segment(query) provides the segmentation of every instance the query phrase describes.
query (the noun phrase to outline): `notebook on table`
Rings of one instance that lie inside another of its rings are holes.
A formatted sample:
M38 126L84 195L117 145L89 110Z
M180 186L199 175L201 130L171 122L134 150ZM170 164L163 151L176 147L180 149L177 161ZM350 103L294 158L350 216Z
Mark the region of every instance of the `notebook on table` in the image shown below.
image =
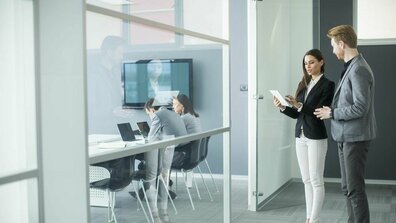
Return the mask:
M145 121L143 122L137 122L136 124L141 135L145 138L147 137L150 130L150 128L147 122Z

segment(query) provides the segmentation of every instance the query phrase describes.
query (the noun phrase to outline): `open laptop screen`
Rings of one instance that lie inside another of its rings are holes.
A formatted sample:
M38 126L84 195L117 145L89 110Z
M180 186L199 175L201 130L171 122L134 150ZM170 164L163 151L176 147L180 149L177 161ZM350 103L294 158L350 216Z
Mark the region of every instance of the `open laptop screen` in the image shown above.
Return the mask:
M131 126L130 123L119 123L121 124L117 124L118 128L119 131L123 141L135 141L136 139Z
M147 137L150 130L150 128L147 122L143 121L145 122L138 122L136 123L140 132L143 137Z

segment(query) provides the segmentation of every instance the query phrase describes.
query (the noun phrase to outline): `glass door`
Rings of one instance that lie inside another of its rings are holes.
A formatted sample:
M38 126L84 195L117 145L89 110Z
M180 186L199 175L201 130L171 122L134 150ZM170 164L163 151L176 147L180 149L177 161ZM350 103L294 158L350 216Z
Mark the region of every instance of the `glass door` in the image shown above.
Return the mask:
M254 63L253 69L249 72L251 83L256 88L252 92L254 97L250 113L251 118L250 127L253 133L249 135L249 141L255 142L255 145L249 147L254 159L251 163L250 190L255 201L250 203L249 209L259 210L284 186L292 179L300 177L294 147L294 129L295 121L280 113L278 109L274 107L272 97L268 90L277 90L283 95L289 94L293 95L302 76L302 68L301 63L304 53L313 47L313 5L311 0L303 0L297 1L287 0L272 1L268 0L256 1L252 19L254 24L249 32L253 35L253 47L249 47Z
M293 94L290 85L290 47L291 32L290 29L291 17L290 0L273 1L269 0L257 1L256 8L256 33L257 75L257 86L256 99L257 100L256 123L256 191L252 194L256 196L256 209L259 210L273 194L287 182L291 179L291 148L293 139L292 132L292 120L280 113L278 109L274 107L272 100L272 96L268 91L272 89L277 90L282 94Z

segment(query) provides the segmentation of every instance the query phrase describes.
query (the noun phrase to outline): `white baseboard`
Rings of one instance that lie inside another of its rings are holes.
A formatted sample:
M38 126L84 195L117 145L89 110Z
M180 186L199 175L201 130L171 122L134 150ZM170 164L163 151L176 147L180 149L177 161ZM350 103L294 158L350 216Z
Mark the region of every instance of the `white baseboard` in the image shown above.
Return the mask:
M390 180L372 179L366 179L365 182L366 184L373 185L396 185L396 181L394 180ZM339 178L324 178L325 183L326 182L333 183L341 183L341 179Z
M233 175L232 174L231 179L234 180L248 181L248 176L246 175ZM213 178L215 179L219 179L219 180L223 179L223 174L213 174ZM206 178L211 178L211 175L208 173L203 173L203 178L208 179ZM201 177L199 173L199 172L194 171L194 177L199 178ZM171 175L171 177L175 177L176 175L177 174L173 171ZM181 176L183 175L180 173L178 173L179 178Z
M396 180L390 180L372 179L366 179L365 182L370 185L396 185ZM248 181L248 176L246 175L232 175L230 179L235 180ZM341 183L341 178L324 178L324 182L331 183ZM216 179L223 179L223 174L213 174L213 178ZM296 182L302 182L301 178L291 178L291 181ZM211 178L210 174L206 173L204 173L202 174L205 179L207 178ZM195 177L200 177L200 174L196 172L194 172ZM173 171L172 174L173 178L175 175L175 174ZM181 176L181 174L178 175Z
M396 185L396 181L394 180L389 180L371 179L366 179L365 182L368 185ZM341 178L324 178L324 182L329 183L341 183ZM295 182L302 182L301 178L293 178L292 180Z
M235 180L248 181L248 176L246 175L232 175L231 178L233 180Z

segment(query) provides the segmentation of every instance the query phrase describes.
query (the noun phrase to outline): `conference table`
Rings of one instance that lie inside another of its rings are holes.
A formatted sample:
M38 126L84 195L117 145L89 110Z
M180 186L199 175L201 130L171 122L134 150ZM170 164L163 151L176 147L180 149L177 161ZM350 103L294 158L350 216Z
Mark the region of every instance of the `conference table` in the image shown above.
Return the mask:
M145 140L142 136L137 136L138 140L131 142L123 142L119 134L92 134L88 136L88 153L91 164L99 163L101 161L97 161L97 158L104 157L112 156L112 154L115 154L129 150L132 154L131 155L139 153L138 148L145 144ZM92 206L107 207L109 198L106 192L107 191L90 188L90 205ZM109 177L109 172L105 171L101 168L89 167L89 174L90 182L98 180Z
M92 134L88 136L88 150L90 165L106 161L124 157L142 153L156 149L160 148L164 148L170 145L176 144L174 136L170 136L160 141L152 142L147 142L145 138L140 135L136 135L136 141L126 142L122 141L121 136L117 134ZM96 189L91 189L90 194L91 206L107 206L108 197L104 191L100 191ZM104 172L99 172L94 168L90 168L90 181L93 181L108 177L108 173ZM192 184L191 178L187 178L189 184Z
M152 142L146 142L144 138L140 135L136 135L138 141L128 142L122 142L120 134L92 134L88 136L88 150L89 164L93 164L129 156L150 151L161 148L166 148L167 146L176 145L219 134L222 134L230 131L230 127L222 127L224 128L219 128L179 137L166 139L158 141ZM94 201L98 199L93 199L95 193L91 193L91 205L96 206L106 206L108 197L104 196L99 198L100 203L99 201L96 205ZM230 178L228 176L227 181L230 182ZM227 168L226 168L229 172L229 163Z
M124 142L125 146L123 148L123 144L117 148L117 142L122 143L121 138L121 136L117 134L92 134L88 136L89 148L89 163L93 164L115 159L133 155L150 151L161 148L165 148L172 145L177 145L189 142L206 137L224 133L230 131L230 127L224 127L205 131L198 133L190 134L183 136L172 138L174 137L153 142L146 142L144 138L140 135L136 135L137 141L129 142Z
M120 158L137 154L142 153L156 149L160 148L164 148L163 144L167 142L167 140L163 140L156 142L152 142L148 143L140 134L135 136L137 140L129 142L122 141L121 136L117 134L92 134L88 136L88 149L89 163L94 164L106 161Z
M95 157L99 155L108 154L121 150L124 150L129 149L133 152L133 148L137 149L147 143L146 142L145 139L141 136L136 136L137 141L126 142L122 141L121 136L117 134L93 134L88 136L89 150L89 157L91 158ZM133 153L135 154L130 154L133 155L138 153Z

